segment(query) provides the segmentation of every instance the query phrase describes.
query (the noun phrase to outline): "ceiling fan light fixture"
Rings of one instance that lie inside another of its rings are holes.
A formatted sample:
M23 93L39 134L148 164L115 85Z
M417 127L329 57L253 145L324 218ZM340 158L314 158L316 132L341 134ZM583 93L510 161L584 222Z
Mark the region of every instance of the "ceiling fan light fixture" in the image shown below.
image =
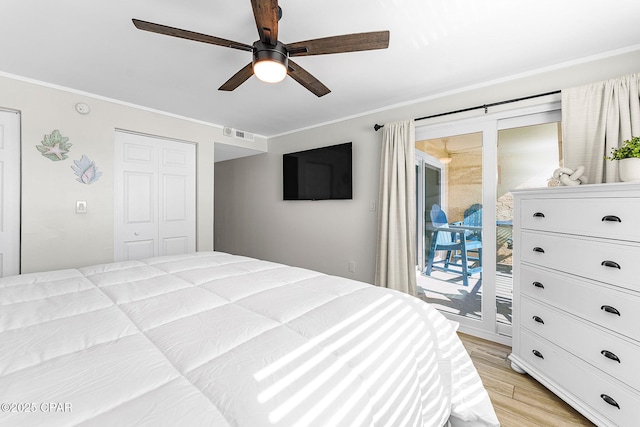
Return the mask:
M258 79L264 82L269 83L277 83L282 81L286 77L287 71L286 67L280 62L275 61L271 60L263 60L254 63L253 67L254 73Z
M445 155L444 155L438 159L442 164L449 164L452 160L450 153L447 149L447 145L449 138L442 138L441 140L443 143L443 147Z
M283 45L279 42L275 45L269 45L259 41L254 43L253 64L253 72L259 80L269 83L277 83L283 80L287 76L288 60L288 55L286 50Z

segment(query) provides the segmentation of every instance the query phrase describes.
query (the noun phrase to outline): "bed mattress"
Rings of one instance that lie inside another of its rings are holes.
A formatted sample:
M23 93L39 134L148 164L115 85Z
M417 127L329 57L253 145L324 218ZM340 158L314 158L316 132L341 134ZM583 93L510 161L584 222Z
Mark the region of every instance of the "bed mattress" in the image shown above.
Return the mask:
M155 258L0 278L0 426L98 426L102 425L135 426L444 426L449 421L455 426L498 426L498 421L478 375L449 321L426 303L405 294L359 282L299 268L218 252L202 252L194 254Z

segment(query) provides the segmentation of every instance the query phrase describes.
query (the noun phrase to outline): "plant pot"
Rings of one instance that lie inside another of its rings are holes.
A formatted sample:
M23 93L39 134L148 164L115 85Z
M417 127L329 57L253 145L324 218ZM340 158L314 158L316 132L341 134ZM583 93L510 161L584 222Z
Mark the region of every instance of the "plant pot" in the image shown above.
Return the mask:
M640 181L640 158L627 158L619 160L619 176L621 181L626 182L636 181Z

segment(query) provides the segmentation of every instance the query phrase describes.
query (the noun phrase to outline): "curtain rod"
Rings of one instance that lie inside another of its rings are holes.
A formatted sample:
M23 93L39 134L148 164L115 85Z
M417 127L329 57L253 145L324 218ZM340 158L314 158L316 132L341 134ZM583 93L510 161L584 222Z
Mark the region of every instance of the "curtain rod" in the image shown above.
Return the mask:
M486 115L488 112L488 108L500 105L521 101L530 99L554 94L561 93L561 91L559 90L549 92L535 95L518 98L486 104L467 108L433 115L426 116L414 119L416 121L439 117L458 113L470 111L478 109L484 109ZM384 125L374 124L374 130L377 131L385 126Z

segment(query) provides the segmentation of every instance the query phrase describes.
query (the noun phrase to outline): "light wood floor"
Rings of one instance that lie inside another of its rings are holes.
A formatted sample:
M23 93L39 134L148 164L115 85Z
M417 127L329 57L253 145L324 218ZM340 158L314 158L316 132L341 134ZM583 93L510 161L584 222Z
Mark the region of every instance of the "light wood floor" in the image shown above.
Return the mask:
M511 368L507 357L511 351L510 347L484 340L469 335L458 333L461 339L479 373L484 385L488 392L502 427L523 427L536 426L549 427L582 426L595 426L592 423L543 386L528 375L515 373Z

